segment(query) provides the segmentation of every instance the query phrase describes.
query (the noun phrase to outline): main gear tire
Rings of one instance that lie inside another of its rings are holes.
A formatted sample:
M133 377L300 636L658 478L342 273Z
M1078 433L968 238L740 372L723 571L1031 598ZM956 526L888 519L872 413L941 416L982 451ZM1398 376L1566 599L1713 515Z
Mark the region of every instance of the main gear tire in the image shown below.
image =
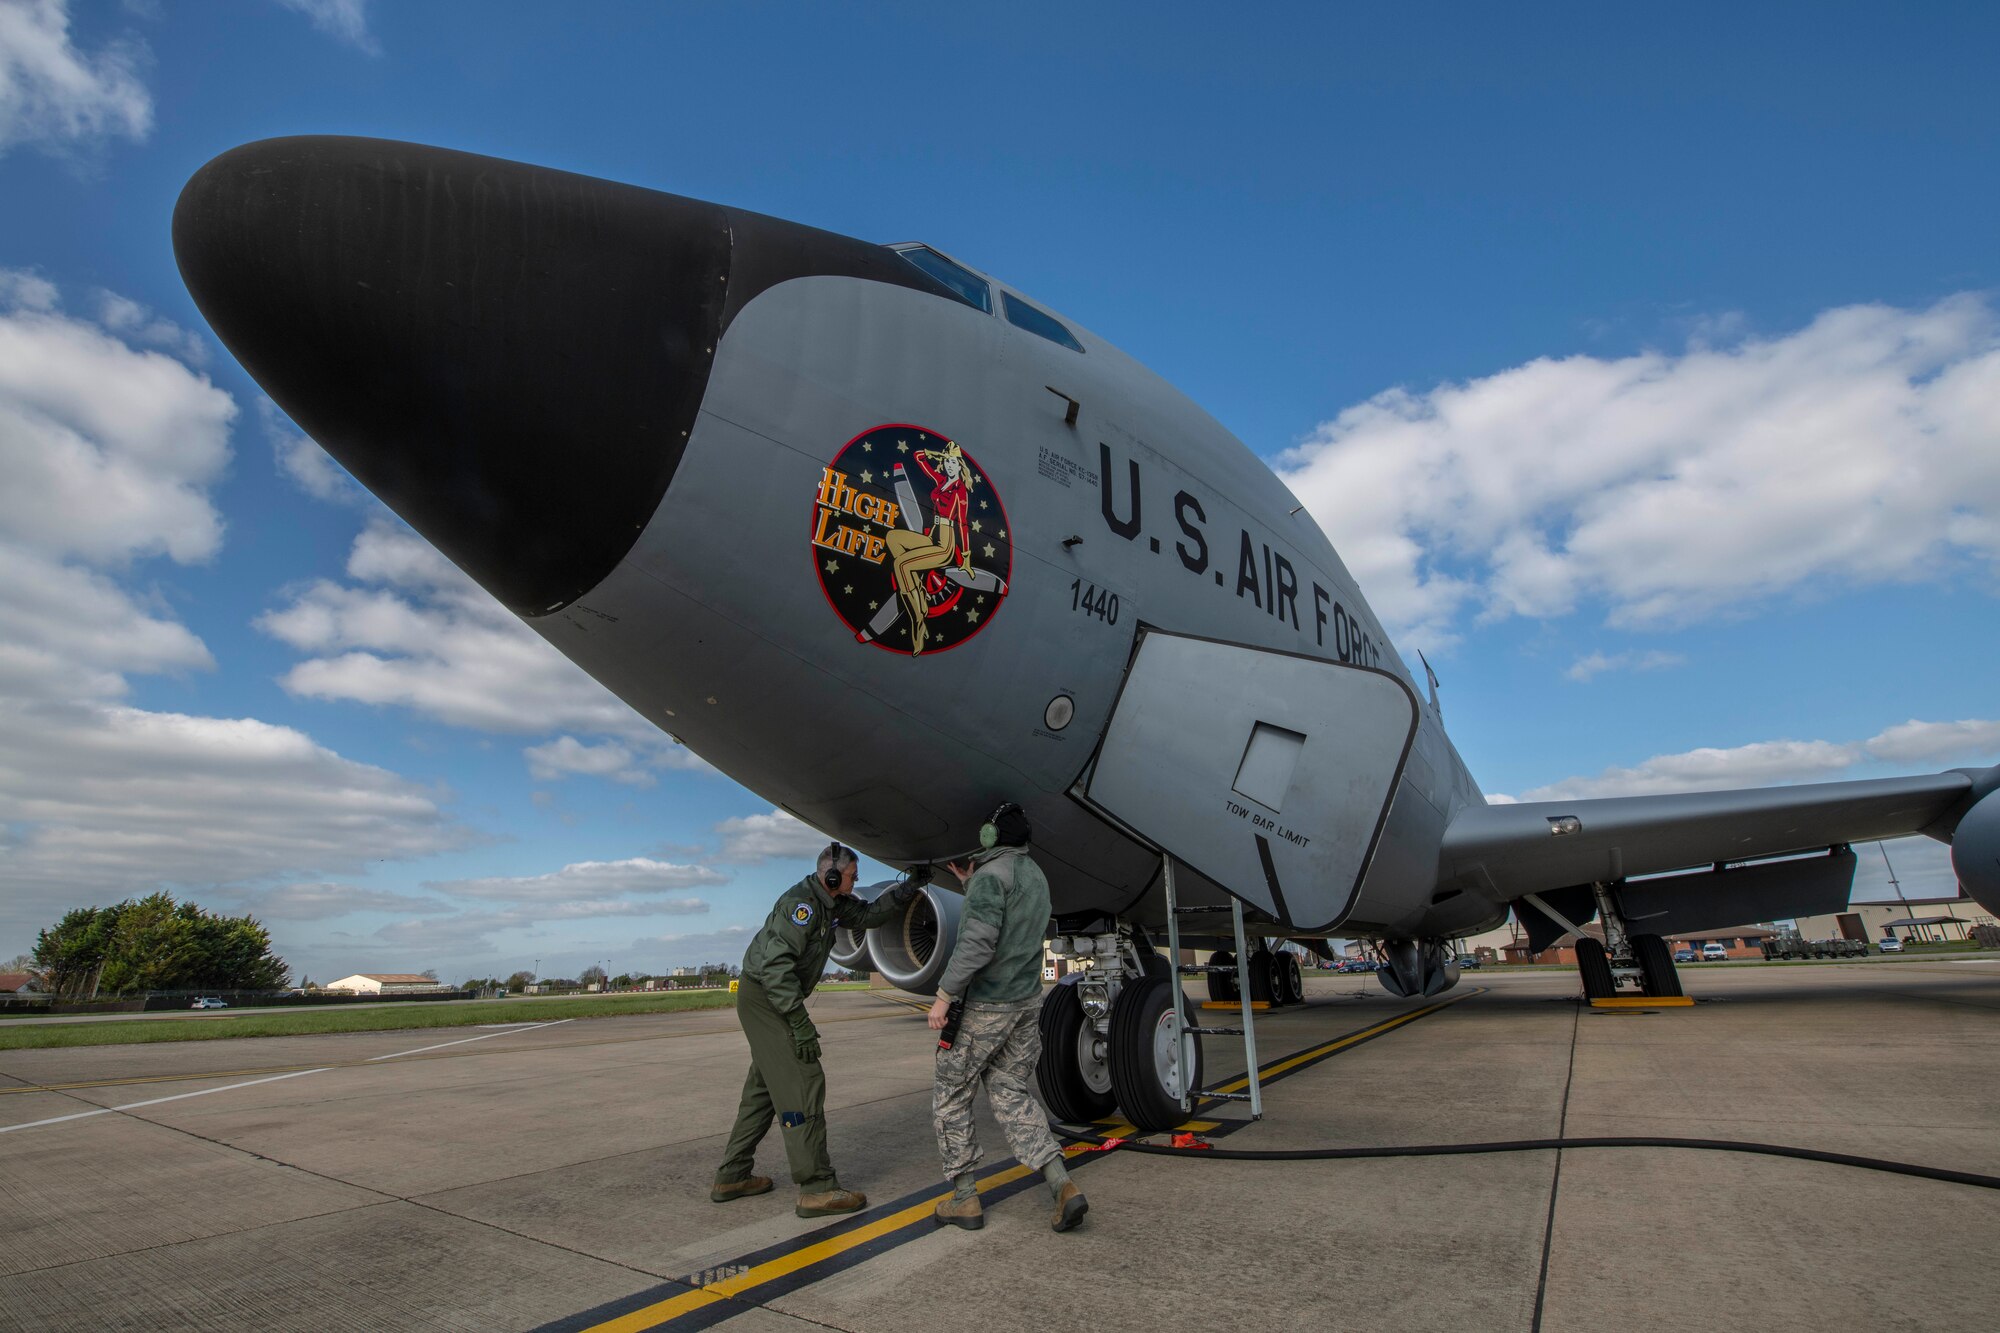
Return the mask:
M1575 950L1585 998L1591 1000L1614 998L1616 991L1616 984L1606 949L1602 942L1585 935L1575 941Z
M1037 1063L1037 1081L1045 1110L1056 1120L1086 1125L1112 1112L1117 1102L1107 1062L1094 1058L1097 1036L1085 1013L1076 984L1054 986L1044 998L1039 1015L1041 1054Z
M1234 972L1235 958L1232 952L1225 950L1217 950L1208 957L1208 965L1212 967L1218 966L1232 968L1230 972L1212 972L1207 974L1208 992L1211 1001L1223 1003L1236 1003L1239 997L1238 983Z
M1179 1126L1190 1113L1181 1108L1179 1097L1183 1086L1191 1091L1200 1087L1202 1061L1199 1035L1186 1030L1194 1025L1193 1012L1176 985L1167 979L1152 977L1126 982L1114 1003L1111 1022L1110 1073L1118 1108L1135 1127L1145 1132L1160 1132ZM1172 1039L1169 1004L1182 1004L1182 1031L1178 1048Z
M1681 997L1684 993L1667 943L1661 936L1654 934L1633 935L1631 942L1642 977L1644 993L1649 997L1664 998Z
M1275 957L1265 949L1260 948L1250 956L1248 971L1251 990L1251 1001L1256 1002L1260 1001L1275 1006L1280 1003L1274 983L1276 979L1274 967Z
M1304 982L1302 964L1297 954L1287 951L1282 956L1284 975L1283 979L1286 1003L1291 1004L1301 1004L1304 999Z

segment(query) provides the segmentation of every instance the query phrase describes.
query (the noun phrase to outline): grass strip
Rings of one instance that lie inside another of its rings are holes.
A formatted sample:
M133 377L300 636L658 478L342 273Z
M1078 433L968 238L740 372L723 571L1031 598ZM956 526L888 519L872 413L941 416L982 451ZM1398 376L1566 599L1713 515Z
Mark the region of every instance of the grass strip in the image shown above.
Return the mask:
M327 1033L466 1027L490 1024L543 1022L730 1007L735 998L723 990L594 997L479 1001L459 1003L413 1003L366 1009L313 1009L296 1012L263 1012L195 1019L170 1019L10 1025L0 1029L0 1050L30 1049L308 1035Z

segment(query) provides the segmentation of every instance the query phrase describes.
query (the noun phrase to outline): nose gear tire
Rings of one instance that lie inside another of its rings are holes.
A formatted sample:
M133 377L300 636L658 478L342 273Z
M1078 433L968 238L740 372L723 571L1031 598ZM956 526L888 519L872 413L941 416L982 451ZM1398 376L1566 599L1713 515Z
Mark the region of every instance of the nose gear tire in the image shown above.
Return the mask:
M1193 1090L1201 1086L1200 1036L1184 1032L1178 1060L1164 1032L1168 1003L1181 1002L1183 1025L1193 1026L1193 1012L1176 984L1164 978L1150 977L1129 982L1121 989L1113 1008L1111 1026L1110 1071L1119 1109L1136 1128L1146 1132L1166 1131L1182 1123L1188 1114L1179 1107L1178 1088L1168 1086L1169 1071L1178 1065L1179 1083Z
M1084 1074L1095 1032L1087 1023L1077 985L1055 985L1044 997L1038 1020L1042 1051L1037 1063L1037 1080L1045 1110L1058 1121L1085 1125L1113 1112L1117 1099L1104 1069L1104 1078L1095 1081ZM1092 1087L1093 1081L1102 1082L1104 1086Z

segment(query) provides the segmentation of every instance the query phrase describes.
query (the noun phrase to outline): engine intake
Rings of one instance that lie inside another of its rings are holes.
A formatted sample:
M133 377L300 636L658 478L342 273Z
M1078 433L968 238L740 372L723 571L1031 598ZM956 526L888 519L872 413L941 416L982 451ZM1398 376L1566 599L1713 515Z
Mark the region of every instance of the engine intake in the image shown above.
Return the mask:
M874 969L898 988L920 994L934 993L955 945L964 897L958 893L933 885L924 887L895 919L866 931L866 948L874 961Z
M834 966L850 971L877 971L867 941L868 931L836 926L834 932L834 945L828 957ZM863 902L872 902L898 884L900 880L889 880L869 885L857 885L853 892L853 897Z

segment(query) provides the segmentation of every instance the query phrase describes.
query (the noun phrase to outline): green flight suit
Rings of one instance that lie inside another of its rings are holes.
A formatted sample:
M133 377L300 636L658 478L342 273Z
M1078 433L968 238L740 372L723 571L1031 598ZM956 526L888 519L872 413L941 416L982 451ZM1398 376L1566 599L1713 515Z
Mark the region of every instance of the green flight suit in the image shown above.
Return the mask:
M823 973L834 942L834 928L864 929L890 921L909 900L899 886L871 905L849 895L835 898L815 875L809 875L782 894L744 956L735 1010L751 1049L752 1061L744 1084L738 1113L716 1180L719 1185L749 1178L756 1149L775 1115L780 1122L791 1175L802 1194L837 1188L826 1140L823 1111L825 1080L821 1063L799 1058L794 1025Z

